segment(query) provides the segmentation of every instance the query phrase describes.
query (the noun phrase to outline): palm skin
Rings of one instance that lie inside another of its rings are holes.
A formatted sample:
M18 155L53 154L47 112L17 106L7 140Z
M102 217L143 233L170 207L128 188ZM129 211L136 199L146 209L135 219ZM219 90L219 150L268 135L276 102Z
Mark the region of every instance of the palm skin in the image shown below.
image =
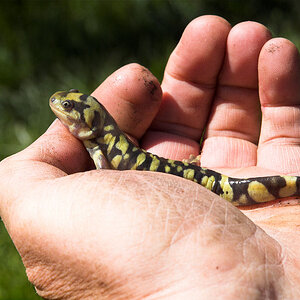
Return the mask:
M23 260L28 276L41 296L51 299L93 299L97 298L120 299L221 299L268 299L278 298L295 299L300 297L299 225L300 207L297 200L242 211L198 185L178 177L158 173L129 171L91 170L91 160L81 144L57 120L40 138L25 150L0 162L0 214ZM268 30L260 24L249 22L241 23L232 28L225 20L214 16L203 16L191 22L187 27L178 45L170 57L161 87L151 73L137 64L125 66L113 74L94 91L93 95L105 105L122 129L145 149L162 156L177 159L187 158L191 154L198 155L200 151L199 141L205 127L204 142L201 151L201 165L234 176L261 176L275 174L300 175L300 108L300 59L296 47L286 39L272 39Z

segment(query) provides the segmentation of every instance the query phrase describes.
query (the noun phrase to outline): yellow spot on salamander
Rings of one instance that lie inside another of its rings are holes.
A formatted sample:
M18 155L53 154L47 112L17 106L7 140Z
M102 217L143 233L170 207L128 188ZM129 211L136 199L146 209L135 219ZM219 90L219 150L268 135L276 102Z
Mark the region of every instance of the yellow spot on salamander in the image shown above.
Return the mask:
M205 187L207 183L208 177L209 176L204 176L201 181L201 185Z
M104 142L107 146L108 145L113 136L112 135L111 133L107 133L109 134L105 134L104 138Z
M107 150L107 154L110 154L111 151L114 146L116 137L114 136L112 136L109 142Z
M89 108L84 109L83 113L86 124L91 128L92 127L92 123L94 118L94 111L88 107Z
M220 186L223 192L224 193L220 195L221 197L230 202L232 202L233 198L233 190L229 183L229 179L228 176L222 175L220 183Z
M116 155L111 161L111 165L116 169L117 169L122 159L122 155Z
M210 190L212 190L213 186L214 188L215 182L215 177L213 176L207 177L209 176L204 176L201 181L201 185L205 187Z
M140 153L142 154L139 154L137 158L137 163L136 161L137 165L141 165L145 160L146 159L146 155L144 153Z
M146 154L142 152L142 153L139 154L136 159L136 163L131 167L132 170L136 170L137 166L141 165L146 159Z
M286 185L286 186L280 189L279 192L279 196L283 198L285 197L289 197L293 195L297 192L297 187L296 180L297 182L297 177L293 176L281 176L285 179Z
M104 137L100 137L97 139L97 143L101 144L105 144L105 145L109 146L109 144L112 138L114 138L114 142L115 140L115 136L114 136L110 133L106 133Z
M268 191L267 187L263 184L257 181L253 181L249 183L248 189L248 193L251 198L256 202L265 202L270 201L275 199L275 197L271 194Z
M192 169L185 169L183 172L183 177L187 179L192 180L194 179L195 171Z
M131 156L127 153L126 153L123 158L125 159L125 160L129 158Z
M138 148L134 146L132 149L133 153L134 152L138 150Z
M127 140L124 135L121 135L119 136L119 140L116 144L116 148L120 150L122 153L122 155L125 155L128 149L129 145L129 144Z
M172 167L176 167L175 161L171 159L166 160L168 161L168 162L171 166Z
M153 156L151 164L149 170L152 171L156 171L158 168L160 164L160 160L155 156Z
M243 194L239 197L238 202L238 204L247 204L248 202L247 196L244 194Z
M91 127L98 128L102 128L103 124L103 120L105 119L105 113L103 110L99 110L99 108L98 104L92 97L88 97L87 100L88 105L89 103L89 107L85 108L83 112L84 119L89 128L93 128ZM95 119L95 114L96 112L100 114L100 118L98 119ZM80 98L79 97L75 100L78 102L81 102Z
M165 168L165 172L168 173L169 173L171 169L169 165L166 165Z
M177 166L177 172L179 173L183 170L182 166Z
M114 130L114 126L112 125L108 125L104 127L104 131L110 131Z

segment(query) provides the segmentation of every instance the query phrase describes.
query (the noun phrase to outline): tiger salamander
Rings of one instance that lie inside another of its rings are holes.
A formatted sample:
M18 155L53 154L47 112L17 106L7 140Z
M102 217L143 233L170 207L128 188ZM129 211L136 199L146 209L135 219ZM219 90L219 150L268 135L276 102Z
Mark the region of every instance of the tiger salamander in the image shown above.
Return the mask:
M80 93L76 90L67 91L60 91L51 96L49 102L51 108L55 114L74 136L82 141L94 162L97 169L135 170L154 171L171 174L182 177L200 184L233 204L237 206L242 206L271 201L275 199L283 198L300 195L300 177L292 176L274 176L246 178L233 178L205 168L196 165L164 158L158 156L139 148L127 138L125 134L121 131L115 121L102 104L99 103L94 97Z

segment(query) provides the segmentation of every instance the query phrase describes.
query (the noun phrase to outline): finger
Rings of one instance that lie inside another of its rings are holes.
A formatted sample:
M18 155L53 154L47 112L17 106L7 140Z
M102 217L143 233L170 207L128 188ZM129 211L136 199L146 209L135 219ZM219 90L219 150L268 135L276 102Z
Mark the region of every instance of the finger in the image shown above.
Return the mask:
M91 168L92 164L88 154L81 142L71 135L67 129L58 121L57 121L36 141L26 149L6 160L2 165L0 172L0 176L6 177L6 173L11 170L12 179L17 176L18 171L26 172L26 180L58 177L77 172L84 171ZM139 137L152 120L159 106L160 102L161 91L158 82L152 74L147 70L140 66L132 64L124 67L114 73L96 90L94 94L103 101L108 109L112 111L116 110L117 115L114 116L120 124L122 129L133 128L127 131L134 136Z
M275 170L281 173L294 173L299 175L300 171L300 108L300 55L295 45L286 39L278 38L269 41L262 49L259 60L259 71L260 93L262 109L262 126L259 144L258 159L258 165L265 168Z
M150 125L158 110L160 105L162 92L158 80L153 76L149 70L137 64L130 64L119 69L107 78L92 94L95 97L102 103L115 119L121 129L131 136L137 139L140 139Z
M212 108L210 119L207 126L205 141L203 146L201 160L202 165L213 168L224 167L246 167L256 165L256 153L260 127L260 111L257 80L258 82L257 67L259 54L264 44L270 37L270 33L263 25L253 22L245 22L237 25L230 31L227 43L227 51L223 67L220 74L219 81L219 85Z
M166 68L162 85L163 91L163 100L159 111L149 131L143 140L143 146L162 156L168 156L170 148L177 149L175 153L171 153L173 158L188 158L190 154L199 154L199 143L209 112L215 89L217 79L222 63L224 56L227 36L231 26L224 19L214 16L202 16L192 21L185 30L179 43L171 55ZM160 144L162 140L168 140L164 144Z

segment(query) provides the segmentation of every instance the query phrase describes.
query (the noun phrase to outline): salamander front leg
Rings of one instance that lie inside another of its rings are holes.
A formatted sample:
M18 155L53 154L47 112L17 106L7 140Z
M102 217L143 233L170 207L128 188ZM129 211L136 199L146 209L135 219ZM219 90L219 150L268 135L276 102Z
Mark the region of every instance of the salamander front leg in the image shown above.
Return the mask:
M98 148L88 149L87 149L90 155L93 160L96 167L96 169L111 169L111 166L104 155L101 149L97 147Z

